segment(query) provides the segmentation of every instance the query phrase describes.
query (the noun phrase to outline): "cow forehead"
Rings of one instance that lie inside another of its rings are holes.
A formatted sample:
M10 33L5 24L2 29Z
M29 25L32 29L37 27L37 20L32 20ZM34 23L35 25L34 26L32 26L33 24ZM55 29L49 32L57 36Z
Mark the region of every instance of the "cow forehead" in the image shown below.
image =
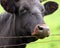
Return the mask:
M22 3L35 3L33 2L37 3L40 3L40 1L38 0L20 0L17 2ZM15 1L16 0L14 0L14 1Z
M40 2L39 0L20 0L15 4L20 7L19 8L21 11L23 7L25 7L30 8L28 9L32 12L30 13L34 13L34 12L39 14L40 13L45 11L44 7Z

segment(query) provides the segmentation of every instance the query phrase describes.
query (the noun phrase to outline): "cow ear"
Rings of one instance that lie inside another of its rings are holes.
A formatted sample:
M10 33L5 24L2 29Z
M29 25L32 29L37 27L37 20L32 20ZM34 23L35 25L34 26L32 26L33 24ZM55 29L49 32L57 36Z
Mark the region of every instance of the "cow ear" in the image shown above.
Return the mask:
M14 13L15 11L15 7L13 3L13 0L1 0L1 4L2 6L5 10L6 11L10 13Z
M45 10L45 15L47 15L51 14L57 10L58 8L58 4L57 3L52 1L49 1L44 4L44 5L46 12Z

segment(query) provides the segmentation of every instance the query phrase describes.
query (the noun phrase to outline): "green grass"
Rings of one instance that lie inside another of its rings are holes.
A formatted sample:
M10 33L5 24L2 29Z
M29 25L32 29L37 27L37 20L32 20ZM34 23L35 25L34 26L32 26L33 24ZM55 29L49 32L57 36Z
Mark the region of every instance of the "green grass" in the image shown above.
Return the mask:
M59 46L60 42L60 41L53 41L56 40L60 40L60 36L50 36L44 39L40 39L34 42L32 42L26 45L28 46L25 48L60 48L60 44ZM57 11L50 15L44 17L44 19L46 23L50 28L50 33L53 34L60 34L60 0L52 0L58 3L59 5L59 7ZM4 11L0 5L0 13L3 13Z

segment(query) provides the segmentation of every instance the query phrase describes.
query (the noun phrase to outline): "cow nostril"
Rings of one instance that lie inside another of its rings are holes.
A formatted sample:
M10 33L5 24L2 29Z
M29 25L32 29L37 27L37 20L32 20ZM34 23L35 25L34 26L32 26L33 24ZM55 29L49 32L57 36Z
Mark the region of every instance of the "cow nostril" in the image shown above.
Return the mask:
M43 30L43 27L38 26L39 31L40 30Z

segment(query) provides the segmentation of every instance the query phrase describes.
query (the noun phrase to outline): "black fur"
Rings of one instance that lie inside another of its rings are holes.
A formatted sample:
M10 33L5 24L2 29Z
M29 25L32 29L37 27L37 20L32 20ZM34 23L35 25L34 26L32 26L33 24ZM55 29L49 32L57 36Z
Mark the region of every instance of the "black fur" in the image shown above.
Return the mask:
M39 1L39 0L17 0L17 1L16 0L1 0L1 4L3 8L7 11L5 13L0 15L0 33L1 35L0 35L0 38L2 36L2 37L13 37L15 36L18 37L18 36L31 36L31 34L33 32L34 28L37 24L42 24L45 23L43 19L43 16L45 16L45 11L47 11L47 10L45 10L44 6ZM4 45L17 45L17 44L21 44L21 43L29 43L29 42L36 41L37 39L32 37L31 38L17 38L17 39L0 39L0 46L4 46ZM15 47L6 47L6 48L25 48L26 45L16 46ZM44 14L44 15L43 14Z

